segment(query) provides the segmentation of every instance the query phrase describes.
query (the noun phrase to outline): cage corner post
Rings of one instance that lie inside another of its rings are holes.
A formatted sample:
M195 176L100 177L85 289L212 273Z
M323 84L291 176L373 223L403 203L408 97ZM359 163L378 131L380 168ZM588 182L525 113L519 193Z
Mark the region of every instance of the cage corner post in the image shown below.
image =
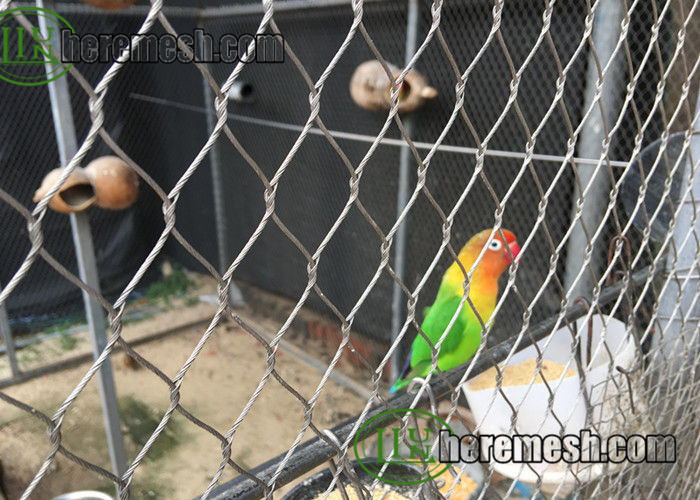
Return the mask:
M695 103L688 158L682 167L683 171L681 186L689 186L689 196L681 199L671 237L672 244L666 257L666 270L669 282L664 288L659 299L658 318L662 335L652 335L653 346L661 351L663 360L671 363L674 368L682 367L682 357L700 355L700 344L697 331L700 324L700 305L697 298L700 293L700 271L696 260L700 247L700 218L697 214L700 208L700 92Z
M580 297L590 298L594 287L594 281L589 270L598 274L603 266L602 246L590 241L586 232L599 227L603 220L610 190L609 177L604 164L609 151L604 150L606 135L605 127L615 119L620 111L621 102L616 93L620 87L624 73L623 65L624 61L619 52L614 51L621 32L625 9L619 0L600 0L596 10L590 39L595 51L589 48L585 78L583 102L583 111L593 108L584 125L576 145L579 157L594 159L600 158L599 164L574 164L574 176L579 178L579 184L575 184L570 207L572 222L579 211L578 203L581 199L579 226L572 232L566 247L564 287L570 300ZM608 71L599 83L598 61L603 69L609 63ZM592 244L589 263L586 267L586 254Z
M98 370L98 385L110 460L114 474L120 478L126 470L126 459L111 361L108 356ZM47 82L60 164L65 167L78 149L67 79L66 76ZM93 242L88 216L84 213L72 213L70 217L71 232L76 254L80 279L99 293L100 288ZM106 345L105 315L99 302L81 289L94 359L98 359ZM47 72L52 72L60 61L60 40L57 26L47 16L37 16L43 40L49 41L49 47L59 59L58 63L47 59L45 65ZM52 9L54 6L52 0L36 0L37 8Z
M400 149L396 207L397 218L402 213L408 202L410 190L411 166L411 152L407 144L403 144ZM419 20L419 0L407 0L406 38L405 43L404 65L408 65L416 52ZM394 271L398 279L405 283L406 273L406 257L408 233L408 217L398 226L394 251ZM391 315L391 343L393 344L398 337L404 321L404 313L406 302L402 288L397 281L394 281L392 292ZM392 383L397 380L401 373L405 352L402 348L397 347L391 357L391 371ZM407 135L411 135L414 129L414 122L410 115L403 120Z

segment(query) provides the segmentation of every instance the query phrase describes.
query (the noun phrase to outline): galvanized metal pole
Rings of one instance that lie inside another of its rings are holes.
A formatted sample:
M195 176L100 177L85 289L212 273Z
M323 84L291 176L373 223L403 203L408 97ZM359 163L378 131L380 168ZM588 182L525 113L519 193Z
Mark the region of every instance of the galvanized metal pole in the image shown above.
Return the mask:
M411 151L407 145L402 145L400 150L396 208L398 217L407 204L410 194L410 183L413 163L411 159ZM406 254L409 218L407 216L396 232L394 243L394 258L393 269L399 279L405 283L406 273ZM406 39L404 65L409 63L416 51L419 16L419 0L408 0ZM406 299L400 285L394 281L392 293L392 305L391 338L392 342L398 337L405 318ZM399 377L403 364L403 349L397 348L392 355L391 364L391 371L392 381ZM414 125L412 117L410 115L402 119L406 132L409 136L413 133Z
M564 285L570 299L581 296L591 298L594 282L590 269L599 275L604 260L604 245L600 240L593 246L590 262L578 280L577 276L584 266L587 249L591 243L587 240L601 224L608 202L610 183L605 161L596 173L594 166L576 164L576 173L581 186L576 185L572 199L571 221L578 210L577 204L582 195L582 191L590 182L590 187L584 198L581 216L567 244ZM594 104L599 75L594 53L589 51L585 84L583 111L594 107L580 136L577 144L578 156L598 159L603 151L603 142L606 136L605 123L611 124L618 115L621 103L619 96L624 73L623 69L624 59L620 53L616 54L605 77L601 90L599 103ZM591 36L601 67L605 67L612 56L620 34L624 11L623 1L615 0L600 0L595 16ZM587 236L581 224L586 227ZM601 104L603 108L603 112L598 108Z
M117 398L110 358L106 358L98 372L98 384L109 453L113 472L120 477L126 470L126 459L117 402ZM73 119L67 75L47 83L49 92L60 162L65 166L77 150L77 142ZM80 277L86 284L99 292L99 281L93 243L88 216L83 213L70 214L70 221ZM98 357L106 346L106 330L104 313L99 302L84 291L82 293L94 358ZM38 16L39 24L44 39L50 39L49 43L58 57L60 53L60 40L59 27L45 16ZM53 1L36 0L36 7L53 9ZM55 70L55 65L47 61L46 66L47 73Z
M0 333L2 337L11 372L13 378L19 375L20 371L16 356L14 342L6 308L4 301L3 303L0 303ZM2 289L0 286L0 292Z
M227 269L227 262L230 254L228 248L226 233L227 226L225 204L223 189L223 178L218 145L214 144L209 153L209 158L211 166L211 171L216 233L217 237L217 246L218 268L221 273ZM208 133L212 133L216 121L214 113L214 101L211 89L206 79L202 77L204 100L204 104L206 111L206 121Z
M223 274L228 267L231 254L228 242L228 218L225 199L226 191L224 187L223 174L218 141L212 147L209 153L211 168L213 201L214 205L215 225L217 241L218 271ZM202 76L204 103L206 114L207 131L211 135L216 125L215 105L212 91L206 78ZM229 302L232 307L239 307L245 305L243 294L232 280L229 289ZM205 44L199 43L194 46L203 48Z
M680 366L683 359L698 354L699 344L697 330L700 323L700 307L698 295L700 291L700 269L695 261L700 249L697 238L700 233L700 218L696 214L700 213L700 174L696 171L691 178L692 168L697 166L700 161L700 96L698 96L695 108L695 121L691 129L695 132L691 139L688 160L684 167L682 180L679 184L683 194L689 185L692 186L690 196L681 200L672 237L673 244L669 251L666 262L667 269L671 274L669 283L659 299L659 321L663 335L656 334L652 337L655 345L661 350L663 359L671 364ZM685 352L687 348L695 353Z

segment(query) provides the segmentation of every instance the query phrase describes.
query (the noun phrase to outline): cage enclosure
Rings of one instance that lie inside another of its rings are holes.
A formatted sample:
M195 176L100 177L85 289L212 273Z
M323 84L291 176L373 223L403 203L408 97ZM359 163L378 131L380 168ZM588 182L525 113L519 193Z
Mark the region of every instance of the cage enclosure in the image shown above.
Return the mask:
M391 429L395 466L417 471L425 498L624 497L647 493L681 499L698 481L698 271L697 170L700 153L698 82L700 31L698 0L362 0L116 1L1 1L0 213L3 230L0 278L0 498L52 498L79 490L99 490L119 498L295 498L316 472L314 496L382 498L383 479L362 468L362 488L357 489L358 441L371 441L381 465L383 432ZM475 439L496 435L504 439L474 465L456 461L433 477L415 463L449 464L439 452L453 423ZM560 440L585 429L596 437L587 446L577 441L578 458L541 460L526 446L526 461L500 457L519 435ZM382 433L365 426L383 413L390 416ZM626 458L610 458L624 447Z

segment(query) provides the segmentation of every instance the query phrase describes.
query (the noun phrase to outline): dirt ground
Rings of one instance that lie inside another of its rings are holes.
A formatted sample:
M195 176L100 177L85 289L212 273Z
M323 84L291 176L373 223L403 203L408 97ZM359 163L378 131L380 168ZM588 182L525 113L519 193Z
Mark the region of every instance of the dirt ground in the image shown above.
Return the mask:
M251 335L228 322L217 329L188 372L181 387L181 404L189 411L223 434L231 427L256 387L266 367L266 351ZM163 433L134 474L132 498L189 499L201 493L211 479L221 460L220 442L176 412ZM272 376L233 439L232 458L242 466L250 468L288 449L303 424L303 406ZM132 366L121 352L112 356L128 459L133 460L169 405L169 390L165 383L146 369ZM4 484L10 499L18 498L42 463L50 447L45 427L39 420L8 404L0 401L0 458L4 471ZM69 450L110 470L96 378L92 379L65 416L62 429L62 443ZM49 415L53 414L91 365L86 362L77 366L3 389L9 395L33 406ZM133 339L210 318L215 310L212 305L193 300L191 296L170 303L163 314L124 326L125 339ZM185 326L179 333L139 345L136 350L172 378L181 367L206 328L201 326ZM35 498L49 499L58 494L81 489L97 489L113 494L112 486L95 474L58 455L48 474L37 487ZM329 380L314 412L313 421L320 428L329 428L361 410L365 401L355 393ZM276 366L283 378L306 398L312 395L321 378L321 373L287 352L279 351ZM65 336L50 340L34 348L32 365L40 363L48 357L53 361L90 350L86 334L71 335L71 349L66 349ZM261 317L259 324L268 333L274 333L291 304L281 299L268 299L276 304L275 318ZM199 280L193 294L213 289L212 283ZM221 482L234 478L236 473L227 466ZM302 333L290 331L290 338L302 338ZM303 349L313 355L314 349L307 342ZM307 430L304 439L312 437L313 432Z

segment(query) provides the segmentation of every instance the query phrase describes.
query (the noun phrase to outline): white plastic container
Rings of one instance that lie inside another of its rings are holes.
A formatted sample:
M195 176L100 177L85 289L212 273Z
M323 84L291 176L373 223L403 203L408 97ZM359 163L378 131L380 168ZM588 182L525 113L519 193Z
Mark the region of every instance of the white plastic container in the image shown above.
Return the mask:
M513 413L509 404L495 388L473 390L468 382L463 386L463 390L482 434L537 434L544 436L550 434L561 435L562 427L555 417L564 425L565 434L578 434L585 426L585 399L580 389L581 383L573 353L573 339L569 327L563 327L550 338L539 341L538 346L543 354L543 358L566 366L577 374L561 379L547 380L553 394L553 415L547 411L550 393L539 375L532 385L503 386L502 390L510 402L518 411L515 424L516 432L510 431ZM615 425L614 411L620 411L620 405L611 405L604 402L614 398L619 387L625 389L627 384L607 382L611 372L611 352L612 356L613 373L621 377L614 367L619 366L627 370L633 367L636 357L636 345L625 324L612 317L596 315L592 317L591 360L585 371L586 385L593 409L592 421L607 423L598 427L603 434L611 435ZM542 490L546 492L558 491L561 496L567 494L577 483L569 469L575 469L579 481L585 482L600 474L601 467L588 464L569 464L562 462L553 464L535 463L529 464L543 479ZM526 465L519 463L494 463L495 470L504 476L535 484L538 476ZM583 362L587 360L588 325L584 318L577 320L577 326ZM537 351L533 345L515 354L507 364L515 365L537 357Z
M66 493L53 498L52 500L113 500L113 497L107 494L98 491L86 490L76 491L70 493Z

